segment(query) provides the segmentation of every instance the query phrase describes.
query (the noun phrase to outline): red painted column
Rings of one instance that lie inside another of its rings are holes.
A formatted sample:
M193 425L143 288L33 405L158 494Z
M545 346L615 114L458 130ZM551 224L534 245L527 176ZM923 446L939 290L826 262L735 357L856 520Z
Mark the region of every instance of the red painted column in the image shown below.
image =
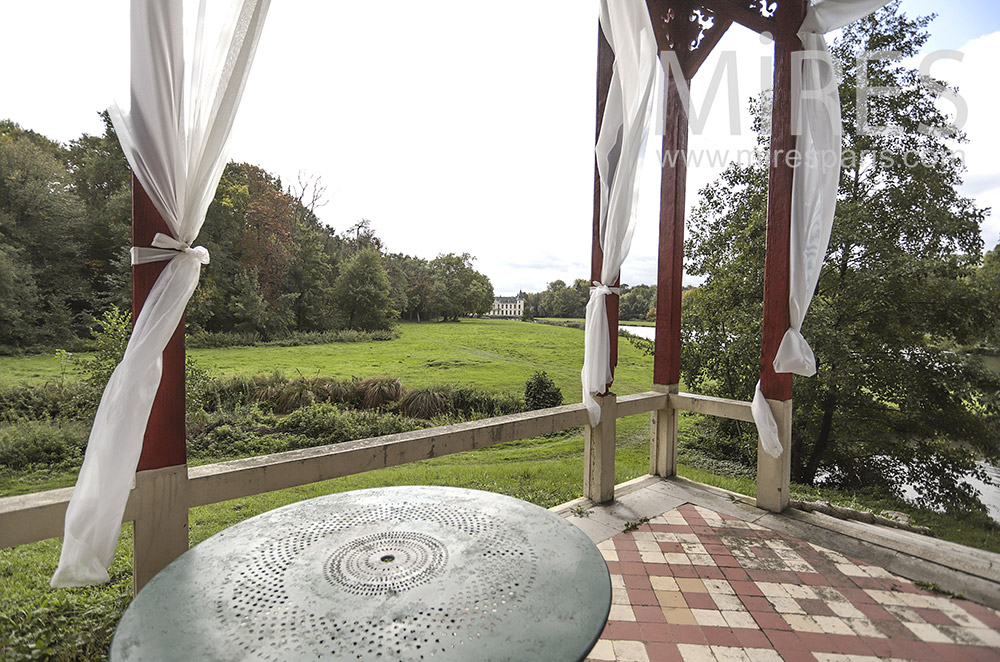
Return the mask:
M595 142L600 133L613 70L614 54L601 29L599 29L597 80L597 101ZM595 162L594 207L592 230L592 248L591 281L601 281L601 274L603 263L603 253L600 243L600 212L601 188L600 175ZM611 373L613 377L618 357L618 335L619 295L611 294L606 297L607 319L611 350L610 355ZM620 286L620 277L614 284L606 283L610 287ZM612 386L608 383L607 390Z
M657 284L656 330L655 334L653 383L660 385L677 385L680 380L681 325L681 302L684 252L683 248L686 181L686 157L689 132L687 114L675 83L668 70L665 129L663 140L664 164L661 175L660 221Z
M138 471L186 464L185 409L185 375L184 318L179 325L163 353L163 373L144 436L142 453L139 460ZM132 245L147 247L151 245L154 235L158 232L171 234L167 226L138 181L133 174L132 189ZM133 283L132 288L133 320L137 319L140 311L157 277L166 265L165 261L132 266Z
M805 3L801 0L784 0L779 3L776 15L777 26L775 38L774 93L772 118L766 239L761 366L761 389L767 399L782 401L790 400L792 396L792 375L787 373L779 374L774 372L773 361L781 341L789 325L789 273L793 151L796 146L796 138L792 133L791 108L792 53L803 48L796 32L805 15Z

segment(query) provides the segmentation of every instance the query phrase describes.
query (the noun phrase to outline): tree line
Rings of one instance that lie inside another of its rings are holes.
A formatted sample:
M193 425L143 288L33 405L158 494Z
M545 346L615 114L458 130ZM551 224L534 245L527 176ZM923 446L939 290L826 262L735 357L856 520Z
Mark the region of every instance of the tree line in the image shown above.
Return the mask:
M558 318L585 318L587 303L589 299L591 283L584 279L576 279L571 286L559 279L547 284L547 289L541 292L525 294L525 317L530 319L551 317ZM619 320L624 321L654 321L656 316L656 306L657 286L643 284L632 286L622 283L619 301ZM694 290L695 286L684 286L682 296L685 301L689 293Z
M305 180L289 186L259 166L232 162L227 165L197 242L210 250L212 262L203 268L202 280L189 305L186 318L189 332L236 332L270 340L296 332L319 332L341 329L384 330L398 320L451 320L488 312L494 299L490 279L474 269L470 254L448 254L429 259L387 251L367 219L339 233L321 222L316 211L322 204L323 188L318 180ZM6 120L0 121L0 350L61 346L87 336L96 318L112 307L130 309L130 249L131 173L107 113L101 113L105 129L101 136L83 135L65 145Z

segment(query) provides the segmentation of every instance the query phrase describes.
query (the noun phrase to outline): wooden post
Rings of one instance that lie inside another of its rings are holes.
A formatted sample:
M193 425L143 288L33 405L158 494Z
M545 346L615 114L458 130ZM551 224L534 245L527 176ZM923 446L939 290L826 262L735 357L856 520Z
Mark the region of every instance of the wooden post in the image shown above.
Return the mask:
M140 507L134 525L134 589L137 593L155 574L188 548L188 515L186 493L185 372L184 323L183 318L163 353L163 372L146 430L136 476L136 485L140 495ZM132 246L150 246L156 232L169 233L168 228L137 179L133 175L132 188ZM133 265L133 320L137 318L154 283L168 262L155 262L141 265Z
M676 476L678 429L678 410L671 406L668 394L668 406L651 413L650 474L663 477ZM654 384L653 390L670 394L677 394L679 389L677 385L666 386Z
M595 427L585 426L585 467L583 495L597 503L607 502L614 499L615 478L616 405L616 395L611 393L596 397L601 407L601 422Z
M596 427L586 426L585 439L584 495L596 502L611 501L614 497L615 439L616 435L615 396L610 391L611 383L606 385L605 395L597 397L601 404L601 421ZM600 135L601 127L613 70L614 54L600 27L598 44L596 136ZM592 228L592 251L591 280L600 282L603 263L603 252L600 242L600 212L601 188L600 175L595 162L594 210ZM610 345L610 364L612 379L617 361L619 296L610 293L606 298L607 317ZM616 288L620 285L620 278L614 284L605 284Z
M761 389L776 416L783 453L779 459L772 458L758 448L758 505L779 513L787 507L790 466L792 375L775 373L772 362L790 322L789 309L789 274L792 184L796 139L792 132L792 53L803 48L796 32L805 14L805 0L783 0L778 6L776 14L773 109L772 116L766 239L761 366Z

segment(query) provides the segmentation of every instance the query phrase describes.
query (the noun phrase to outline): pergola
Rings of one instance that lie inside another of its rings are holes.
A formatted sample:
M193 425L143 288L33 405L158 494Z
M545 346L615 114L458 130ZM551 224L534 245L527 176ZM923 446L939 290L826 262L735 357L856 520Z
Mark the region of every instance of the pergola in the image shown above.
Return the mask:
M268 0L241 0L229 33L225 33L217 81L206 61L196 62L194 75L210 82L200 88L185 86L180 4L132 0L133 97L131 113L118 115L116 125L133 168L133 311L137 326L120 371L138 373L111 384L101 405L107 425L119 425L116 416L139 421L133 446L111 433L102 438L97 421L77 488L67 512L63 556L54 586L99 582L114 548L133 476L127 460L123 476L107 470L98 482L100 454L107 463L135 451L135 484L145 495L127 518L135 519L136 587L187 549L188 508L233 494L260 493L265 487L219 489L218 494L190 496L184 422L184 296L174 296L175 316L153 312L180 278L192 291L207 251L191 247L225 162L222 153L267 9ZM636 75L627 71L637 51L615 53L614 34L606 36L609 25L625 17L656 38L643 52L673 52L681 71L667 70L663 150L685 154L688 141L688 98L679 93L678 82L688 86L709 53L733 22L773 38L775 54L759 402L754 402L754 419L769 418L781 452L759 446L757 506L780 513L788 504L792 385L791 372L777 372L773 363L790 331L798 332L805 310L799 300L797 321L792 312L796 292L816 286L796 281L797 242L794 221L796 168L786 157L798 144L793 129L793 68L799 66L804 21L811 20L810 37L843 25L881 6L886 0L821 0L812 7L804 0L603 0L598 55L597 113L598 167L595 176L592 265L592 302L606 303L607 353L593 352L588 328L587 363L596 355L608 370L608 382L597 388L598 421L592 409L586 432L584 495L600 503L614 497L615 395L609 391L617 358L618 266L607 276L608 231L615 223L615 185L601 159L602 126L608 122L609 105L630 104L614 86ZM677 411L685 409L750 421L751 404L680 393L681 298L686 167L682 158L668 161L661 178L657 310L653 381L656 392L645 399L655 403L650 472L663 477L676 473ZM156 394L144 405L137 393L157 361L129 360L134 345L148 356L163 358ZM579 425L579 409L537 416L554 426ZM303 475L283 480L283 485L313 482L331 473L301 469ZM189 112L191 89L206 94L201 112ZM500 422L508 439L522 431L512 423ZM603 332L603 320L593 319L588 305L588 326ZM423 458L401 452L396 463ZM635 166L618 161L614 175ZM625 139L611 135L612 152ZM618 265L628 249L615 248ZM77 569L60 579L63 569L75 564ZM469 436L468 447L487 445ZM829 228L818 253L821 264ZM105 485L110 476L119 484L113 489ZM148 340L158 332L162 344ZM631 189L616 194L631 198Z

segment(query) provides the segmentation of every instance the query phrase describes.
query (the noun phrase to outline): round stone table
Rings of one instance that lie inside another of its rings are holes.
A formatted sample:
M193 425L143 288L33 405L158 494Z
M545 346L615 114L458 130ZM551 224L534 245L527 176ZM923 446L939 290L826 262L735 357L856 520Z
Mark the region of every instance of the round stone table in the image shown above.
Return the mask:
M372 489L325 496L285 506L238 523L195 546L165 568L137 595L119 623L109 654L112 662L164 660L273 660L397 660L551 662L582 660L599 638L610 610L611 592L608 568L594 544L572 524L540 507L500 494L448 487L410 486Z

